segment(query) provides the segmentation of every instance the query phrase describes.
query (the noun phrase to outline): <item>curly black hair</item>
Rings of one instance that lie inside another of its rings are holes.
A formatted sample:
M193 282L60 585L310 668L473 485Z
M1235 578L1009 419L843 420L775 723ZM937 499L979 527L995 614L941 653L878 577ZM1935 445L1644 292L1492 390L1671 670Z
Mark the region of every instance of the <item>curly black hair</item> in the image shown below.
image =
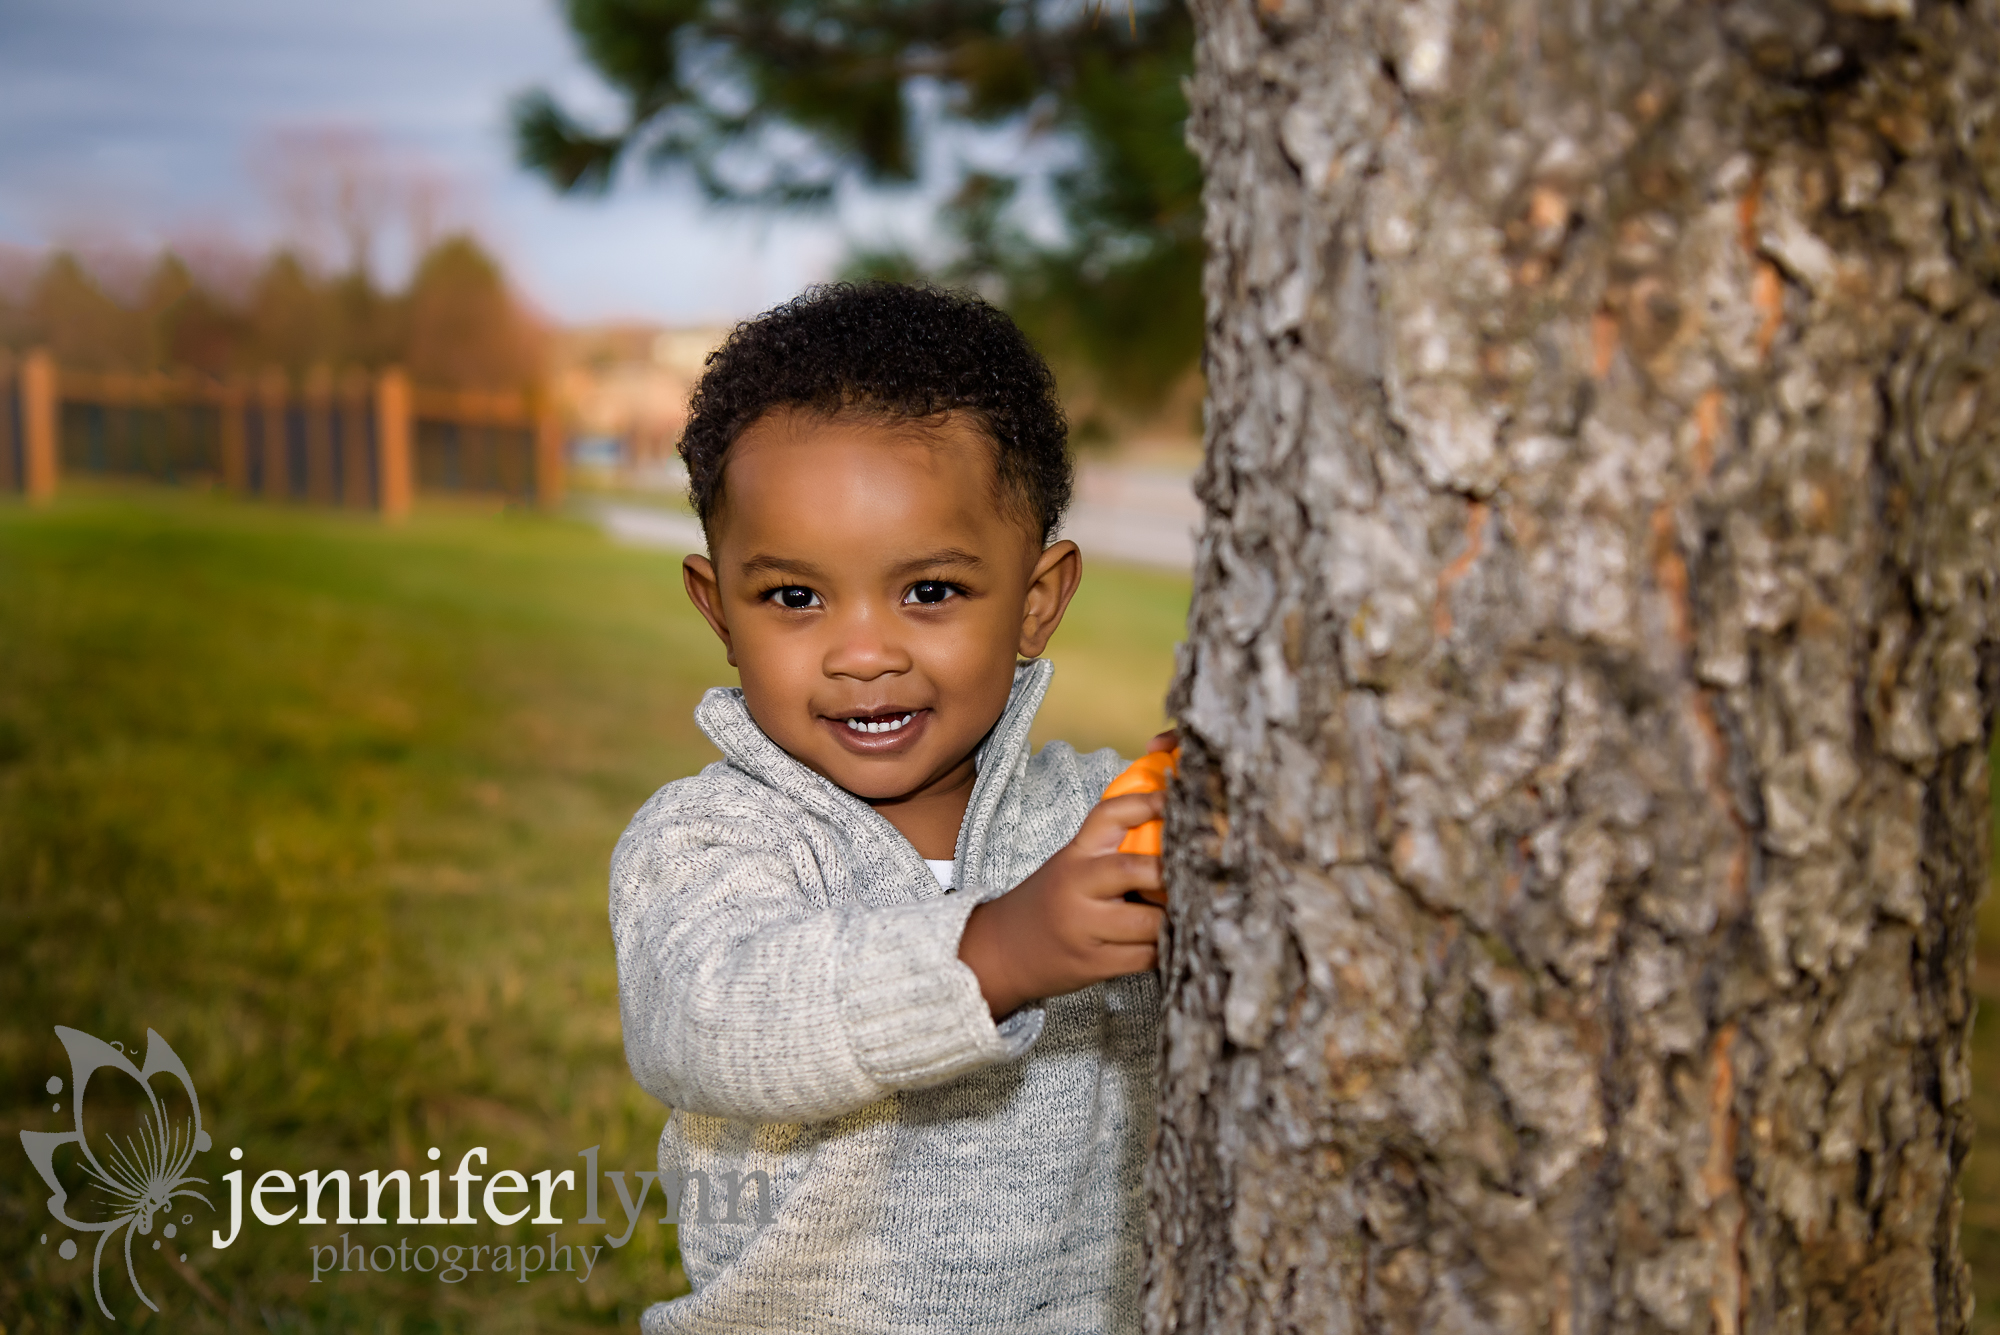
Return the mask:
M968 414L994 442L997 479L1002 495L1048 543L1070 500L1072 476L1065 421L1051 370L1010 318L975 295L904 283L822 284L738 327L707 359L678 449L690 475L689 497L707 532L721 502L725 459L730 446L758 417L777 407L801 407L827 413L860 412L895 419L924 419L955 412Z

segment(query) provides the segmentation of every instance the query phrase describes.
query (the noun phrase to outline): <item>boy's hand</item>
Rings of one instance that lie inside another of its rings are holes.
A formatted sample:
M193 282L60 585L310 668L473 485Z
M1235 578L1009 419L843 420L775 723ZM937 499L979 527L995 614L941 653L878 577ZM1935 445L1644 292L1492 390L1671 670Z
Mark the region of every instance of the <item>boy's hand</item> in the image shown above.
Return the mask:
M1159 856L1117 852L1126 831L1162 814L1165 794L1155 792L1110 798L1094 806L1074 838L1011 892L977 906L967 918L958 957L974 971L993 1016L999 1020L1027 1002L1061 995L1103 980L1155 967L1164 899ZM1145 902L1127 901L1130 892Z

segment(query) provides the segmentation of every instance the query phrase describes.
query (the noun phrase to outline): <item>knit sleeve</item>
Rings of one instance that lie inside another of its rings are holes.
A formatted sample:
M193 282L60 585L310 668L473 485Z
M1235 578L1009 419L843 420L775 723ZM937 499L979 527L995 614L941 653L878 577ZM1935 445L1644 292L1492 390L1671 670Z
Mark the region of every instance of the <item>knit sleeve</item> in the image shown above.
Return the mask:
M1026 1009L995 1026L972 972L956 954L973 897L953 894L900 906L815 906L804 897L790 856L765 829L736 823L641 821L621 841L611 869L611 912L627 1058L640 1084L672 1107L705 1114L784 1122L826 1120L857 1109L900 1089L936 1084L1024 1052L1041 1032L1042 1011Z

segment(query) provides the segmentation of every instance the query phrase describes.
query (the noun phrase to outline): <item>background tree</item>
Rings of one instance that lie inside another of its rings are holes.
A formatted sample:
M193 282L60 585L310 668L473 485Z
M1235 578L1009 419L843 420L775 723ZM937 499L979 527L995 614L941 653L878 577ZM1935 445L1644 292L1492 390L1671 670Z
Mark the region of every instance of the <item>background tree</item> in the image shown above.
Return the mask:
M47 345L62 367L138 371L192 369L212 375L281 369L300 377L315 367L377 369L401 363L421 381L464 386L516 386L542 378L545 351L538 321L510 290L499 264L468 231L440 232L439 222L450 211L449 183L435 169L365 133L336 127L280 132L259 146L252 163L283 222L285 243L262 259L225 241L195 242L186 256L170 248L152 257L112 247L83 258L61 251L46 257L29 280L32 251L0 255L0 316L0 345L15 350ZM404 290L396 291L379 277L386 255L406 260L412 273Z
M1146 403L1193 366L1200 347L1198 171L1181 138L1192 37L1187 11L1167 0L1117 7L1088 3L1056 11L1033 0L946 0L920 5L875 0L829 5L797 0L566 0L565 13L584 54L626 102L622 126L586 126L541 90L517 98L514 115L521 160L567 191L606 190L626 158L687 173L718 204L794 207L825 205L842 182L880 189L917 182L923 171L925 137L967 129L1010 129L1028 143L1068 144L1076 159L1052 174L1064 234L1038 241L1017 208L1032 154L1014 175L988 168L964 171L939 220L948 244L938 256L863 255L863 271L930 274L998 296L1058 358L1090 368L1103 387L1128 403Z
M324 291L299 255L287 249L273 254L258 273L249 297L247 341L254 355L299 374L313 364L326 361L333 351L330 335L333 326Z
M143 365L148 353L146 331L132 313L113 300L71 254L59 254L51 258L37 276L16 332L23 345L38 343L47 345L61 363L87 369Z
M472 387L533 381L545 359L539 332L510 296L499 266L468 236L455 236L439 244L426 257L413 278L407 300L405 360L412 375L421 382Z
M1990 0L1738 0L1706 6L1458 0L1198 0L1192 136L1206 169L1209 446L1190 644L1174 694L1189 757L1169 818L1171 898L1163 1126L1151 1174L1149 1330L1959 1332L1971 1316L1955 1179L1966 1149L1973 906L1985 887L2000 459L1998 10Z
M151 345L148 360L158 366L187 367L215 376L229 371L233 357L244 341L244 320L238 311L202 284L178 256L168 252L157 261L140 315L148 327Z
M75 369L140 371L192 369L212 375L280 369L299 377L315 367L376 369L402 364L422 383L471 387L519 386L541 379L547 354L540 324L511 292L499 264L468 234L454 234L437 241L421 257L404 292L384 290L362 269L327 275L292 250L279 250L263 261L245 291L233 297L202 281L175 253L165 251L152 262L134 300L121 302L73 255L59 253L47 259L20 309L0 307L0 345L18 350L46 345L61 365Z

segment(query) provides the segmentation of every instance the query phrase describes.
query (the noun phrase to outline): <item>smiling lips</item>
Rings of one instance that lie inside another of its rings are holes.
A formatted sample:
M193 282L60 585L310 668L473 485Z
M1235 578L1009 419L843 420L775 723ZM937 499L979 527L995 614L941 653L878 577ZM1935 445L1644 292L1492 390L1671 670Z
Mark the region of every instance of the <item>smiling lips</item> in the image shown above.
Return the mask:
M872 718L851 717L844 720L846 726L853 731L872 734L898 732L915 718L915 711Z
M884 755L905 753L925 734L931 713L929 709L886 708L847 715L823 716L825 723L848 751L858 755Z

